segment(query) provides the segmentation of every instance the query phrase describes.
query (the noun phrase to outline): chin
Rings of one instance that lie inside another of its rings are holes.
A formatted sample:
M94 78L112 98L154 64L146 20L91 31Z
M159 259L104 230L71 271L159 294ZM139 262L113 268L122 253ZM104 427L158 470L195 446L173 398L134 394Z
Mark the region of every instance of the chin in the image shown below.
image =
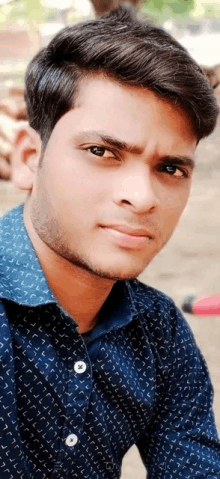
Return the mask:
M142 272L132 273L124 273L120 271L121 272L109 272L111 271L106 272L102 271L104 272L95 273L102 277L106 279L110 279L114 281L122 281L131 280L137 277Z
M147 264L137 267L137 265L132 267L128 267L128 265L119 267L118 265L114 267L112 264L108 267L104 266L91 268L94 274L104 278L114 280L112 281L123 280L130 280L135 278L139 276L143 271L147 265Z
M63 257L74 265L94 275L107 279L114 281L121 280L130 280L135 278L140 275L149 263L153 257L146 259L128 256L124 257L112 254L104 255L93 255L87 258L85 255L79 254L68 249L62 248L62 250L56 251ZM108 261L110 257L112 260Z

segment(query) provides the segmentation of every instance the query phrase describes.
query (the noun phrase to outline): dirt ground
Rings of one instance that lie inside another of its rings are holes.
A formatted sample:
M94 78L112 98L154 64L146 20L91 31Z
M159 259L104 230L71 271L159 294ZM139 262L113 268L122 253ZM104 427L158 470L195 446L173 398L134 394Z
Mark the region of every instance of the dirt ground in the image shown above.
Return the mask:
M142 281L165 292L173 298L179 307L185 295L191 294L200 295L216 292L220 292L220 201L220 118L215 132L209 138L202 141L199 145L196 156L197 166L194 176L190 200L176 230L168 244L158 255L140 277ZM218 430L220 430L220 317L201 317L185 314L209 367L215 392L214 408ZM135 445L126 455L123 465L122 479L144 479L146 475ZM25 195L14 188L12 184L4 181L0 181L0 213L7 211L24 200ZM219 103L220 105L220 95L218 94Z

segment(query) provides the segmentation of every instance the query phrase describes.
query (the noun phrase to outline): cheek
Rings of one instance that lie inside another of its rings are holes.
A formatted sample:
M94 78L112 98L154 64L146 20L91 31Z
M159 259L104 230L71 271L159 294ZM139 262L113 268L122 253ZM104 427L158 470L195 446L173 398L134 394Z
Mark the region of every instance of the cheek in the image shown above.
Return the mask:
M166 223L168 227L175 227L178 221L186 206L189 197L190 189L190 184L184 186L173 189L169 191L166 191L164 195L162 195L161 202L161 209L163 212L163 214L166 218Z
M79 207L82 203L92 207L92 204L97 203L106 196L109 184L98 169L93 167L85 162L82 158L72 157L65 156L62 162L58 160L49 165L45 174L45 180L53 198L57 202L64 204L65 203L69 205L69 207L74 206Z

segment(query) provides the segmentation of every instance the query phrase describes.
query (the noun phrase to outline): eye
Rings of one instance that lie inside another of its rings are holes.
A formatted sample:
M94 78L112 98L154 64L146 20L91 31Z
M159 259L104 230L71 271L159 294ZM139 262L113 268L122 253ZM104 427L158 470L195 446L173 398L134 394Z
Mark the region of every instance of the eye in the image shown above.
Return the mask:
M160 167L160 171L167 173L169 174L167 175L173 176L177 178L184 178L188 177L188 172L186 169L182 169L175 165L163 165Z
M98 156L102 158L111 158L116 156L109 150L104 147L98 146L93 146L88 148L88 152L89 150L93 155Z

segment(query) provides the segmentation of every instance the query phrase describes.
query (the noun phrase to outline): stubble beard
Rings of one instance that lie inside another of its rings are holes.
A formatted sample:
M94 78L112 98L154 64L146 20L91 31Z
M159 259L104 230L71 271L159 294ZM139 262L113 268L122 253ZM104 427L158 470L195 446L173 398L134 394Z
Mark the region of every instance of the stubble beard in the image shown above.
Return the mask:
M142 273L152 260L166 244L170 238L175 228L174 228L160 245L159 243L147 261L147 258L142 268L137 268L130 273L123 273L123 271L111 272L94 264L84 255L72 250L64 233L61 229L58 223L51 213L44 191L43 197L41 197L41 201L32 199L32 203L30 206L30 213L31 221L36 233L45 244L54 252L75 266L98 277L114 281L123 280L131 280L137 278Z
M75 266L100 278L107 279L114 281L123 280L131 280L137 278L144 270L160 250L167 242L169 238L153 253L142 269L138 268L130 273L123 273L123 271L118 271L112 272L103 268L99 267L94 264L84 255L72 250L63 232L54 218L48 214L45 215L45 209L42 215L38 205L33 201L31 211L31 221L36 233L45 244L54 252Z

